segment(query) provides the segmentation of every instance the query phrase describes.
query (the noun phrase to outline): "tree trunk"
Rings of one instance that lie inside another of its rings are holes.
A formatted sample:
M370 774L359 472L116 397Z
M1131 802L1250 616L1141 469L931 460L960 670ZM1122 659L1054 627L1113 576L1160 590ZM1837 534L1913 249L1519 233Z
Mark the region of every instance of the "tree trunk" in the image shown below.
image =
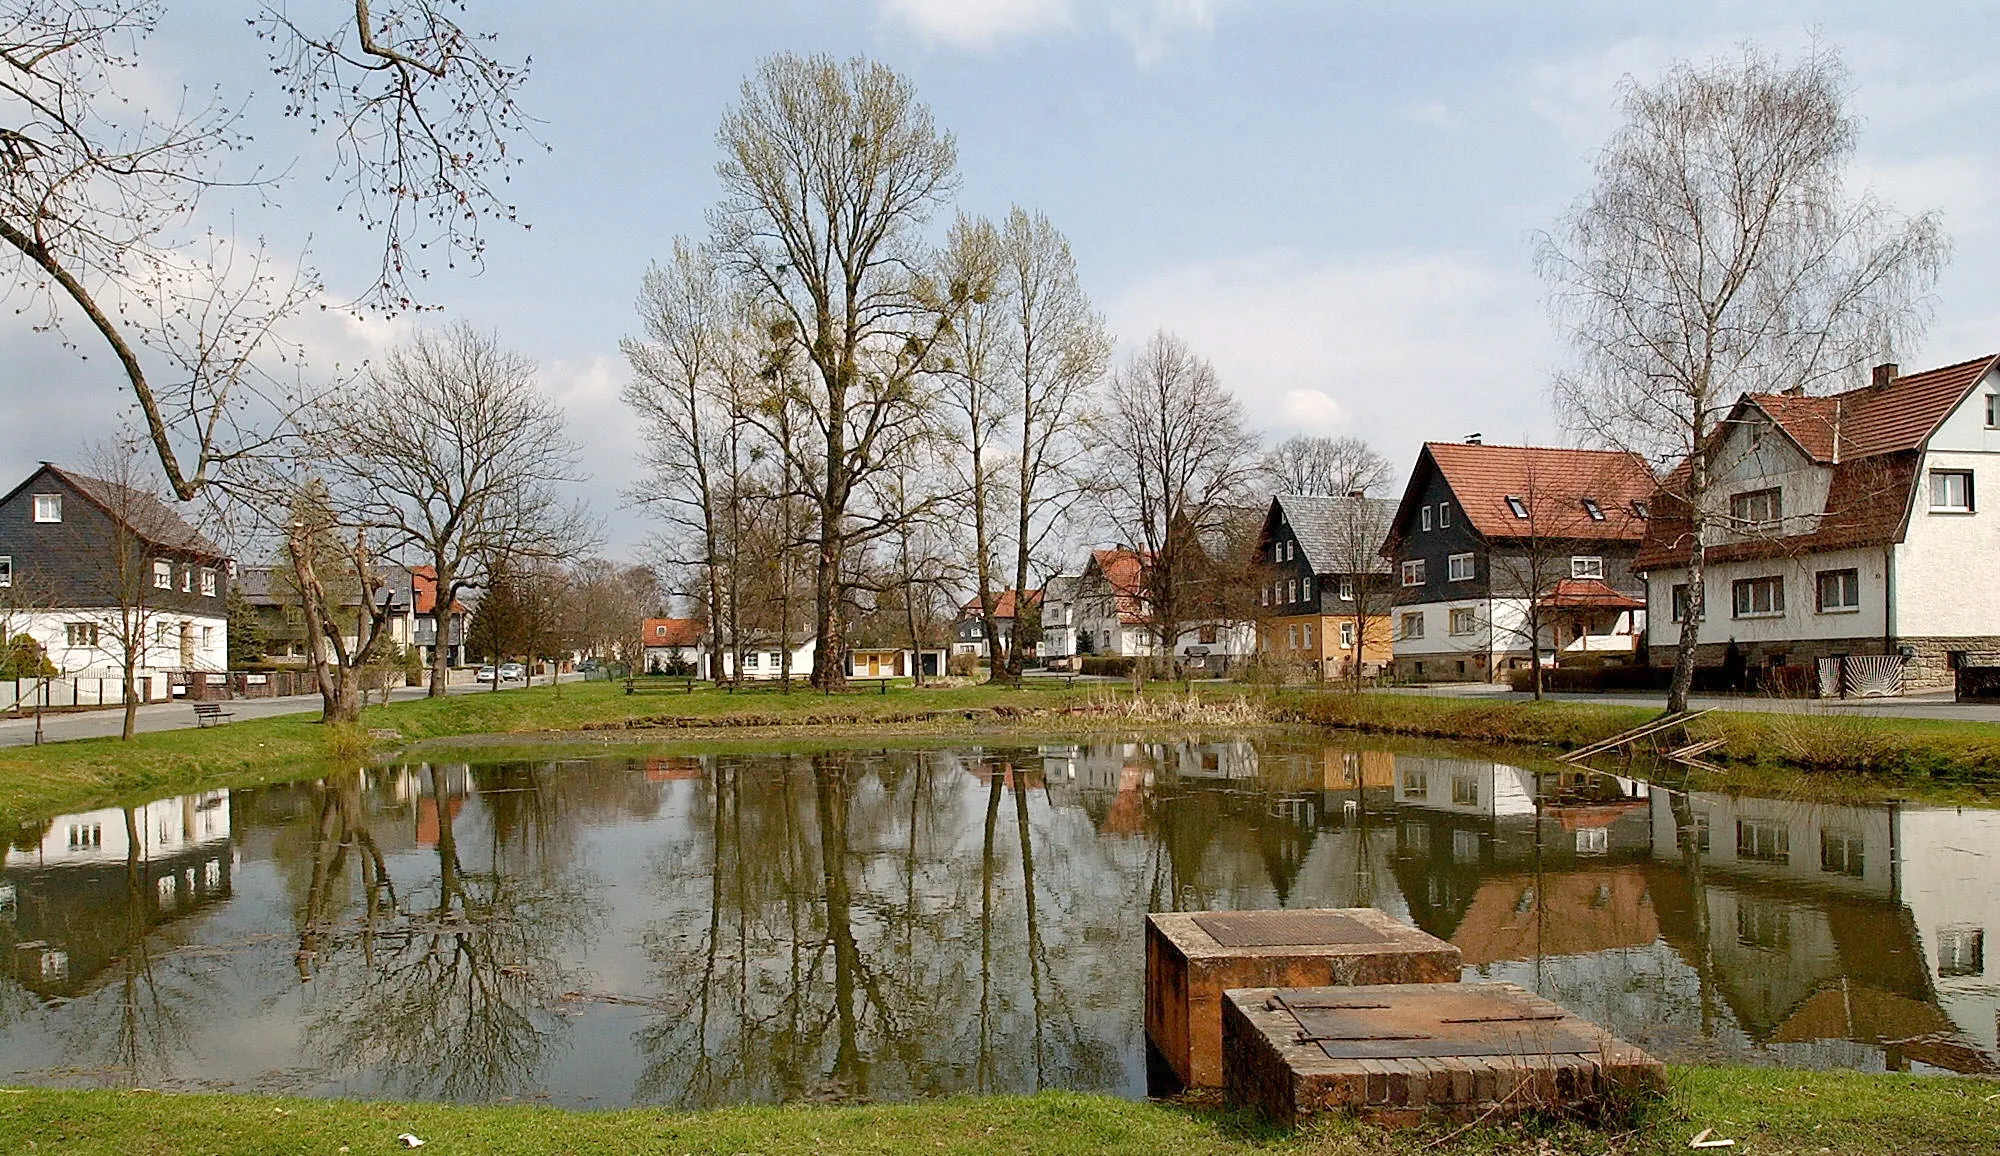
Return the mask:
M137 657L135 650L134 634L136 634L136 646L142 648L146 645L143 635L145 625L141 619L138 631L128 632L122 664L122 674L124 689L123 720L121 730L121 741L129 741L135 736L138 705L137 692Z
M435 634L427 698L445 697L449 665L449 637L451 618L450 608L455 598L456 573L447 567L442 557L434 557L434 599L433 612Z
M841 523L842 515L829 503L822 503L820 547L816 556L815 579L816 645L811 679L813 687L829 693L845 689L844 656L844 640L840 615L840 583L838 571L843 547Z
M1691 539L1687 569L1688 601L1680 633L1680 640L1668 693L1667 708L1669 713L1686 712L1695 668L1695 654L1705 610L1705 562L1707 526L1705 512L1707 481L1706 463L1701 449L1701 431L1697 427L1696 452L1691 455L1688 498L1691 521ZM1673 599L1669 589L1669 607Z

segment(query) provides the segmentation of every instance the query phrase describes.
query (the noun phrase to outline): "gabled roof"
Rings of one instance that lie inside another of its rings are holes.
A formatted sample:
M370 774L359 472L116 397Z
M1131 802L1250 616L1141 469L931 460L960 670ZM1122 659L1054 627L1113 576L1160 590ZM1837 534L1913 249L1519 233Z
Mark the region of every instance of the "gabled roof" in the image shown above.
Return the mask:
M642 626L642 640L644 645L660 647L683 647L699 645L704 626L700 620L689 618L650 618L644 620Z
M1288 524L1315 575L1332 575L1356 572L1356 563L1361 563L1361 572L1387 573L1390 565L1379 552L1392 527L1399 504L1392 500L1321 495L1277 495L1266 517L1259 551L1274 537L1278 515Z
M1738 403L1760 409L1815 462L1828 465L1848 459L1922 449L1941 424L2000 361L2000 355L1987 355L1964 362L1895 378L1883 386L1870 385L1831 395L1775 394L1746 394Z
M995 593L995 619L1014 619L1018 612L1016 591L1010 588ZM978 617L981 613L980 598L975 594L964 602L961 607L962 616L968 619ZM1027 591L1026 602L1031 609L1042 604L1043 592L1040 588Z
M1413 518L1427 463L1443 476L1473 528L1488 540L1526 537L1639 541L1646 523L1633 504L1649 501L1658 482L1642 457L1623 451L1433 442L1424 445L1393 524L1399 532ZM1590 516L1586 498L1604 515L1601 519ZM1516 513L1515 501L1527 516Z
M51 476L121 523L147 544L166 550L199 556L218 561L228 561L228 555L159 498L147 492L45 463L0 501L11 499L43 475Z
M1085 572L1085 578L1092 571L1098 572L1113 592L1120 621L1128 626L1145 622L1144 556L1128 547L1119 548L1093 550Z
M408 566L408 571L415 615L433 615L435 611L437 584L435 567L428 565ZM454 615L467 613L467 607L455 598L450 612Z
M1540 605L1548 608L1561 609L1639 610L1647 608L1644 600L1619 592L1601 579L1585 579L1569 578L1558 581L1550 591L1540 599Z

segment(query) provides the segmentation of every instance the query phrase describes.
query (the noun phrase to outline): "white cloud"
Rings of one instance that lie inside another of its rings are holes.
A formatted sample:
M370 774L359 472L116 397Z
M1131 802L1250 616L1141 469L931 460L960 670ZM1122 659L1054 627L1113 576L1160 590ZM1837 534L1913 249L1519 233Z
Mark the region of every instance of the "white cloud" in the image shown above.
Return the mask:
M1004 39L1042 33L1069 27L1074 17L1072 0L881 0L880 13L885 19L906 24L925 39L964 48L984 49Z
M879 0L878 12L885 21L906 26L926 40L963 49L985 50L1007 40L1084 28L1110 31L1127 42L1140 65L1148 67L1166 58L1186 38L1212 32L1222 0Z
M1459 118L1443 100L1434 99L1403 106L1397 112L1404 119L1417 124L1446 129L1456 128L1460 123Z
M1296 433L1360 434L1401 464L1422 440L1453 440L1476 430L1493 442L1556 436L1544 398L1545 373L1558 354L1539 304L1540 287L1527 272L1497 268L1478 255L1449 252L1328 256L1278 252L1175 268L1144 279L1111 298L1106 313L1128 347L1161 327L1176 333L1214 363L1221 378L1243 402L1252 424L1274 440Z

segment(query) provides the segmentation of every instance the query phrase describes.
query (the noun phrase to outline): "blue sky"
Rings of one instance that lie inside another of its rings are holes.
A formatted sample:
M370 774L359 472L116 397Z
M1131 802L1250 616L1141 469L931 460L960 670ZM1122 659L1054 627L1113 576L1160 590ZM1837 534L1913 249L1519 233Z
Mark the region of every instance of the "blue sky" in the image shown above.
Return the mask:
M1864 128L1854 176L1908 211L1939 209L1956 244L1927 339L1902 357L1907 367L1944 363L2000 349L2000 292L1993 221L2000 181L2000 77L1986 64L2000 45L2000 13L1991 4L1409 4L1380 6L1252 0L827 0L815 3L599 5L478 4L467 20L498 31L500 55L532 54L535 72L522 97L551 150L520 169L514 188L529 230L493 227L485 270L435 277L431 299L539 359L544 386L566 406L594 479L584 491L606 516L614 550L634 549L646 527L616 496L633 476L634 435L616 397L626 373L615 343L636 328L632 305L644 267L680 234L699 235L716 192L714 127L758 58L779 50L870 55L906 73L959 144L963 209L998 216L1014 203L1047 212L1071 237L1086 285L1123 343L1167 326L1209 357L1273 439L1295 432L1362 434L1402 467L1422 440L1483 432L1489 441L1557 438L1542 386L1562 355L1529 263L1530 239L1588 185L1590 152L1612 131L1620 77L1649 78L1675 57L1707 58L1747 40L1789 56L1817 37L1847 59ZM107 357L79 358L10 316L0 323L11 418L0 427L0 473L11 478L111 431L125 400ZM236 5L173 9L146 55L148 82L250 92L260 146L281 162L301 151L296 126L262 121L276 102ZM365 235L333 211L311 143L274 209L237 205L234 220L294 249L312 236L310 257L337 290L365 276ZM393 342L413 321L358 322L334 312L305 318L293 334L315 365L352 364Z

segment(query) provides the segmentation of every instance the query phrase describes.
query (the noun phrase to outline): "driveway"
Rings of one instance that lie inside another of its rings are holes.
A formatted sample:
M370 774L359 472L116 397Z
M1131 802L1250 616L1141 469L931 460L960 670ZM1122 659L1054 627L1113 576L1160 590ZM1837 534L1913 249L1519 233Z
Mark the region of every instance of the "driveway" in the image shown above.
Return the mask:
M1891 698L1851 699L1785 699L1750 696L1692 696L1689 701L1690 709L1716 709L1747 712L1818 714L1836 713L1878 717L1934 719L1981 722L2000 722L2000 703L1955 703L1950 692L1930 692ZM1512 691L1506 684L1464 683L1414 687L1385 688L1391 693L1438 697L1479 698L1503 701L1525 701L1533 698L1529 693ZM1583 693L1547 693L1544 698L1563 701L1665 708L1665 691L1653 692Z
M123 710L115 708L45 714L42 720L45 743L90 738L118 737L122 730ZM256 699L239 699L218 704L237 721L306 712L319 712L322 703L318 694ZM142 733L193 728L197 723L190 703L178 701L141 705L135 727ZM0 718L0 747L31 745L35 740L35 719L31 716L19 719ZM511 687L496 693L486 684L454 684L447 688L449 694L507 693ZM403 687L390 692L392 701L404 701L425 697L425 687ZM581 675L562 675L563 682L577 681Z

